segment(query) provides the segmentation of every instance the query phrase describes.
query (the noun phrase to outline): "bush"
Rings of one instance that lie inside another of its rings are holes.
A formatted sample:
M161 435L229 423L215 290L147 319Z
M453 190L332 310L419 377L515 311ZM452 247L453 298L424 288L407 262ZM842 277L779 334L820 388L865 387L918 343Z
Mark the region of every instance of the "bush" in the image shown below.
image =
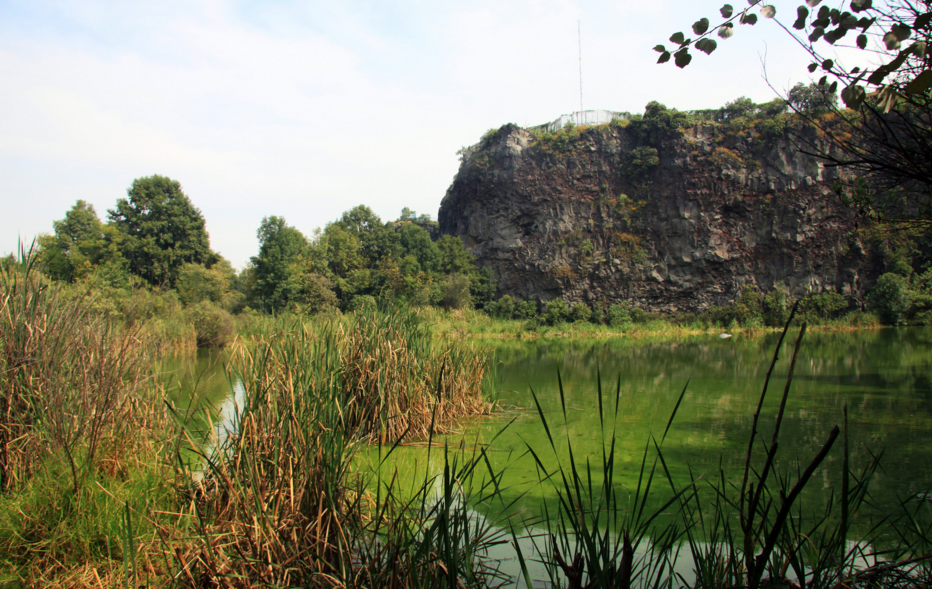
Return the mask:
M326 277L317 273L311 273L306 276L302 294L304 299L306 312L309 314L314 314L330 312L336 309L339 300L333 290L334 284Z
M839 314L847 308L847 303L844 297L838 293L830 292L825 292L808 296L800 302L799 310L803 319L812 322L819 322L836 318Z
M879 316L882 322L887 325L898 325L903 323L905 315L910 307L910 294L908 289L907 280L904 276L892 273L885 273L879 279L869 297L869 305Z
M623 303L611 305L605 315L605 322L613 328L628 329L632 326L632 319L627 304Z
M514 298L509 295L505 295L498 300L487 305L487 308L489 315L497 319L512 319L515 313L515 303Z
M546 304L546 310L542 317L543 321L546 325L555 326L566 322L569 317L569 309L562 298L557 298L550 301Z
M569 312L569 317L572 322L589 322L592 316L592 311L588 305L580 302L572 306Z
M470 277L464 274L451 274L448 278L445 285L442 302L443 306L447 309L461 309L471 307L472 301L470 291Z
M740 293L734 304L733 319L741 325L752 325L756 324L761 320L762 316L761 302L760 293L755 285L749 284L743 285Z
M765 324L772 327L782 327L786 322L789 316L788 302L789 294L783 283L777 283L772 291L765 296L763 302L763 316Z
M538 310L537 305L534 301L528 300L516 302L513 315L514 319L525 320L535 319L538 315Z
M347 311L352 312L364 310L375 310L377 306L376 299L371 295L356 295L352 297L347 305Z
M208 347L224 347L232 340L234 332L232 317L228 312L207 301L203 301L188 308L187 313L188 320L195 329L197 346L201 348Z

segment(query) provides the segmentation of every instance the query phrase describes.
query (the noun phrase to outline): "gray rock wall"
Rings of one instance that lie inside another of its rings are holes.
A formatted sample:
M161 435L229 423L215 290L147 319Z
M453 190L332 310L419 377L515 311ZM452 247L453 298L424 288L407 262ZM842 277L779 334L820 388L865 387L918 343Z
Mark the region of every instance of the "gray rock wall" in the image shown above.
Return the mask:
M801 152L788 137L763 140L755 128L736 134L721 124L705 123L644 146L629 129L607 125L589 128L563 142L543 139L510 124L468 151L439 211L440 232L461 237L482 265L494 269L499 294L545 302L561 296L568 302L628 302L652 312L697 311L733 301L741 285L751 283L766 292L782 281L795 296L829 289L847 295L853 307L859 304L879 271L879 260L860 239L856 219L831 190L835 172ZM631 165L633 149L653 146L659 161L638 176ZM819 140L812 130L796 129L811 141Z

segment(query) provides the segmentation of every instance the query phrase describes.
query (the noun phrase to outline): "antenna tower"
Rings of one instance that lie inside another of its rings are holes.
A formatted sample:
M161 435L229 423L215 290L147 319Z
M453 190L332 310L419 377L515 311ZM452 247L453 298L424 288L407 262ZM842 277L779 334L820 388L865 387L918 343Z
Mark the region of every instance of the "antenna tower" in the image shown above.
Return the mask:
M582 67L581 46L581 20L578 20L578 40L579 62L580 97L580 112L577 124L582 124L584 115L583 100Z

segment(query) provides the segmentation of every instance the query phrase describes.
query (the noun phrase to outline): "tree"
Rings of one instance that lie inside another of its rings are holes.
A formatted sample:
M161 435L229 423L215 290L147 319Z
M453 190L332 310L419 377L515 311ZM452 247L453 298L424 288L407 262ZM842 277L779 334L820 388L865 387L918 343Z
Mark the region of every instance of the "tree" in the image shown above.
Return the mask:
M288 304L299 301L305 278L305 257L308 247L307 239L300 231L288 225L283 217L272 216L263 218L257 233L260 244L259 255L252 258L254 286L251 294L253 302L268 312L277 312L285 309Z
M461 239L452 235L443 235L436 243L438 249L440 253L440 271L445 274L452 274L456 273L467 274L472 274L476 272L475 260L473 256L465 247Z
M405 223L399 231L400 243L403 255L410 255L415 257L421 268L426 272L435 272L439 270L441 258L440 252L436 244L431 240L428 232L421 227L412 223Z
M122 235L112 227L102 224L93 206L80 199L66 214L65 218L53 223L54 235L45 235L39 238L40 250L47 274L52 278L58 280L73 281L86 275L103 265L122 274L123 258L120 252L122 241Z
M109 220L125 237L123 252L131 271L153 285L173 286L183 265L191 263L204 265L209 268L219 257L211 250L203 216L184 193L179 182L163 176L154 175L134 180L127 192L128 198L118 200L114 209L108 211Z
M828 96L839 90L848 112L825 104L825 108L839 115L834 121L821 120L803 109L812 102L806 99L789 104L821 130L831 145L803 140L802 151L824 159L827 165L843 168L848 174L836 188L840 195L864 215L882 221L932 225L932 57L926 48L932 37L932 14L928 0L849 0L838 9L822 6L815 10L821 0L808 0L797 8L791 29L776 19L777 5L751 0L747 9L737 12L728 3L719 10L724 21L711 29L708 17L693 23L694 40L680 31L671 36L672 50L658 44L654 49L661 53L658 64L673 60L681 69L691 62L690 48L710 55L718 46L713 34L724 40L733 36L736 23L754 25L758 20L756 12L777 24L810 54L812 61L807 70L820 76L816 85ZM845 66L833 49L843 46L863 51L867 65Z

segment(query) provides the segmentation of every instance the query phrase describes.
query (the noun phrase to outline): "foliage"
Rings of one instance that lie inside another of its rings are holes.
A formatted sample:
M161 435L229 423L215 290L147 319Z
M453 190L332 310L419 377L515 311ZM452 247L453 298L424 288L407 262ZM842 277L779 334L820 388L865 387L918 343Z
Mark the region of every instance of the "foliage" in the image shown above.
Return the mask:
M514 313L513 315L515 319L522 320L528 320L536 318L538 315L538 307L536 302L531 300L515 301Z
M593 315L592 310L589 306L584 303L580 302L573 305L572 306L569 311L569 321L576 323L585 323L590 321Z
M304 275L303 265L308 249L307 239L301 232L286 224L285 218L274 216L264 218L257 233L260 245L259 254L251 259L255 281L249 303L269 313L284 310L287 304L298 301Z
M796 8L796 19L791 29L780 24L811 56L808 72L821 76L815 86L795 86L787 97L791 107L818 127L829 146L797 136L804 150L849 173L838 181L837 192L863 215L873 219L902 223L928 225L932 220L932 104L932 74L926 48L932 37L932 20L927 2L917 4L904 0L849 0L838 9L820 6L818 0L810 0ZM717 46L713 33L725 40L733 35L735 21L753 26L757 21L756 8L765 19L774 19L777 7L758 0L750 0L748 9L736 12L728 3L720 9L724 22L711 28L708 17L693 23L694 40L679 32L669 39L677 48L655 47L661 54L659 64L673 59L680 68L691 62L691 47L710 54ZM859 65L846 68L842 59L834 48L846 35ZM834 94L839 90L847 111L836 108ZM830 112L838 124L819 116ZM856 58L861 50L867 60Z
M542 313L541 318L545 325L556 326L567 322L570 316L570 310L563 299L558 297L546 303L545 311Z
M511 295L504 295L503 297L487 305L487 310L490 316L497 319L512 319L515 314L516 303L514 299Z
M222 348L231 342L234 336L234 330L232 317L228 312L208 300L206 300L189 306L186 310L188 321L194 326L197 348Z
M883 322L888 325L898 325L904 322L911 303L907 277L892 273L885 273L879 277L877 282L869 297L870 308L878 314Z
M470 295L473 306L477 309L484 309L494 298L496 290L496 284L494 274L491 268L485 267L470 275Z
M623 172L628 179L633 182L643 182L648 180L652 170L660 164L657 148L641 146L633 149L627 155L627 162Z
M445 309L461 309L471 307L470 282L469 276L462 274L450 274L447 279L444 290L442 304Z
M788 290L783 283L777 283L772 290L765 295L762 306L763 318L766 325L772 327L778 327L785 324L789 316L789 294Z
M153 285L174 286L181 268L186 263L202 264L209 267L218 260L216 254L211 250L203 216L183 192L180 183L163 176L155 175L134 180L127 192L128 198L118 200L114 209L108 211L109 221L125 236L121 251L131 271Z
M312 315L322 313L331 312L338 308L338 299L333 290L333 283L323 275L316 273L305 274L302 290L301 302L303 306L303 310Z
M605 316L605 320L608 325L614 328L625 330L630 329L633 323L629 311L628 305L623 303L617 303L608 307Z
M54 236L42 236L38 239L44 272L53 279L71 282L99 270L121 275L125 273L125 261L120 251L123 240L123 236L115 227L101 224L93 206L79 199L67 213L65 219L53 222Z
M801 300L799 306L800 315L803 320L817 323L836 318L847 309L848 305L844 297L836 292L826 291L821 293L811 294Z
M669 109L664 105L652 100L645 108L645 114L641 116L632 116L626 130L643 146L648 146L661 149L663 143L676 136L678 130L688 124L689 119L687 114L673 109Z

